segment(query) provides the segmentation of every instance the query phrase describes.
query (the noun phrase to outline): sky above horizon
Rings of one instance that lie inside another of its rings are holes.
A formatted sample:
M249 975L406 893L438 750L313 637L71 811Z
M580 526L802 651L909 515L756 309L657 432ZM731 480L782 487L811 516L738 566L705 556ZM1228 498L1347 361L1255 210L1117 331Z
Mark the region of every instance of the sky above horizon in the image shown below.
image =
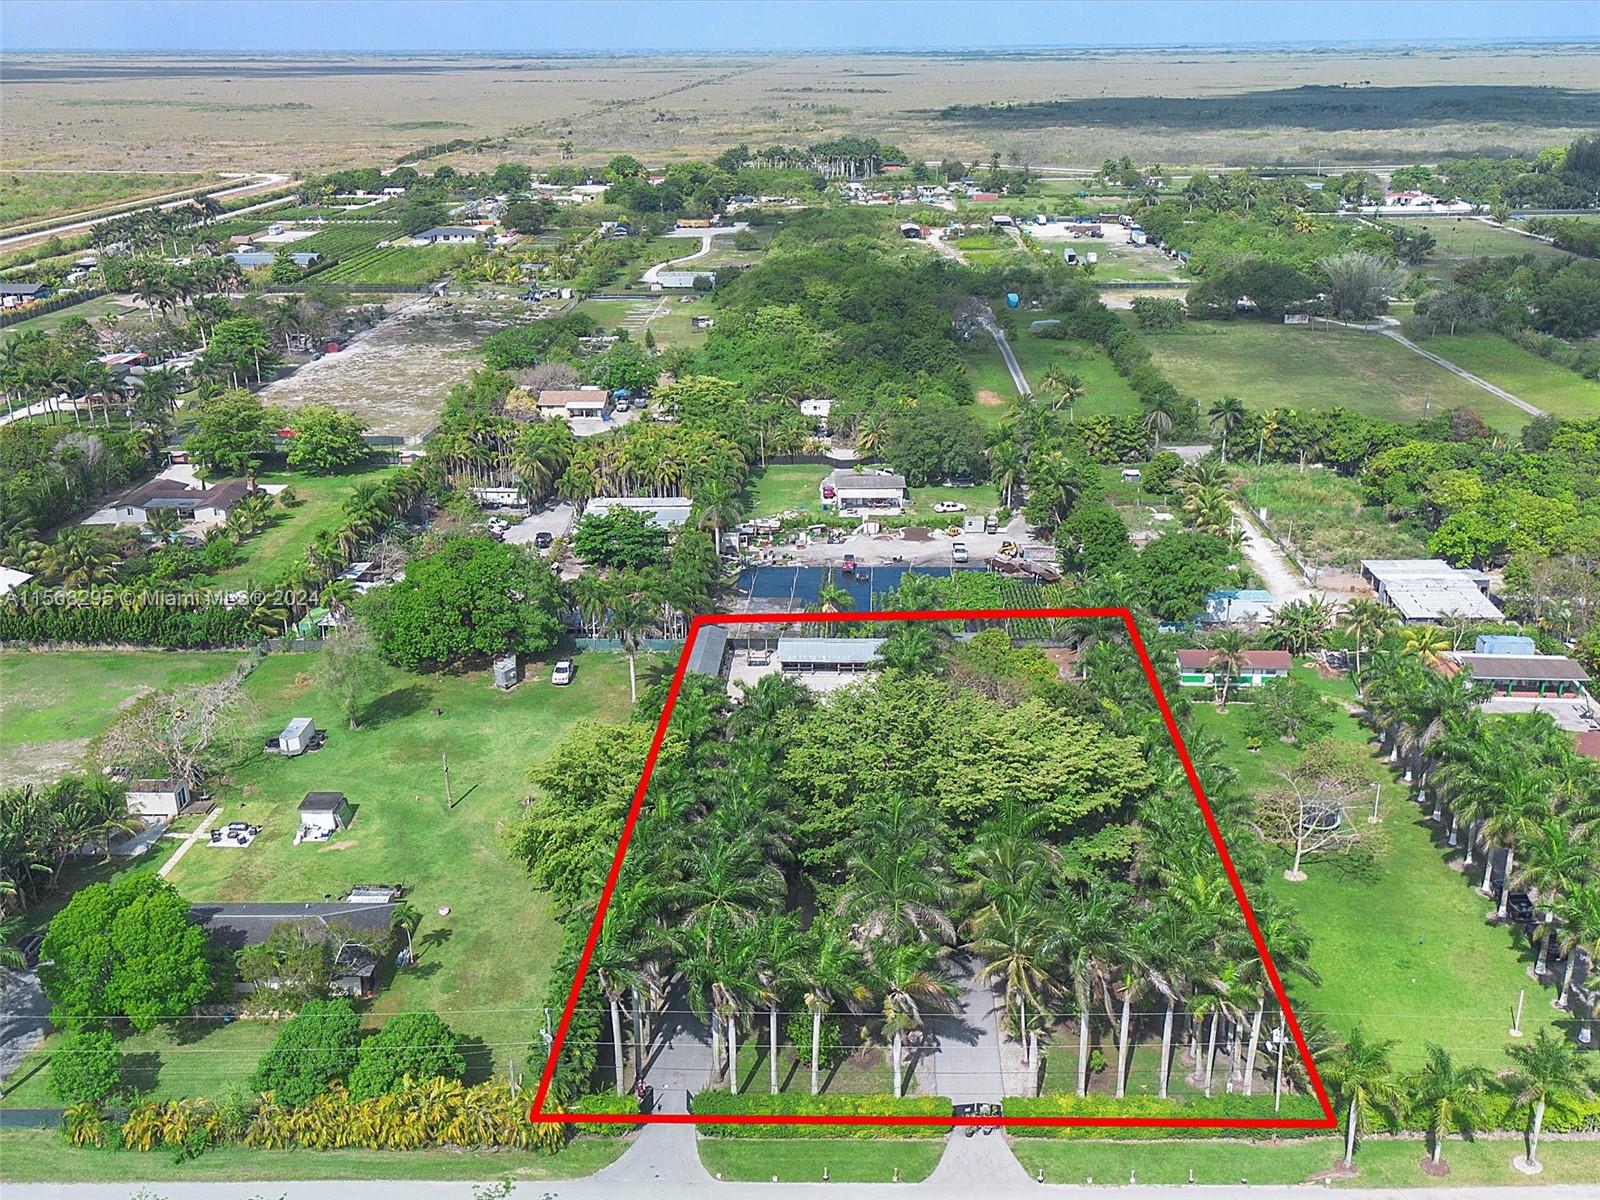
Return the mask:
M1600 38L1600 5L1590 0L1527 0L1514 4L1467 0L994 0L979 5L931 0L482 0L0 0L0 52L55 50L301 52L682 52L847 50L996 50L1013 48L1132 47L1370 43Z

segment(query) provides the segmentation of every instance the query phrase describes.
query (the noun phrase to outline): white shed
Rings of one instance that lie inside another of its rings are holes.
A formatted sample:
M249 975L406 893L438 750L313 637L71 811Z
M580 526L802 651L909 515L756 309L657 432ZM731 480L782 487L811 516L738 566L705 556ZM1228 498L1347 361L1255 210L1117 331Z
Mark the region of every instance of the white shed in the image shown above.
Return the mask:
M180 780L165 779L161 780L144 779L132 781L126 794L127 807L130 813L148 817L174 817L190 802L189 786Z

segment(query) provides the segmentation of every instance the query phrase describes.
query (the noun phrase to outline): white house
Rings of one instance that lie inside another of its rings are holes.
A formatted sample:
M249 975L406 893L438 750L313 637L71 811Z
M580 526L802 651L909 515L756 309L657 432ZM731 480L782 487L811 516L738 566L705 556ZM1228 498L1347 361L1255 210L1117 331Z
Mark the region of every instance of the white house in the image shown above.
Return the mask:
M559 417L574 418L601 418L607 410L610 400L607 392L594 386L577 389L542 389L537 393L535 404L541 418Z
M1292 657L1287 651L1263 650L1244 651L1235 684L1240 687L1259 686L1273 679L1287 677L1292 666ZM1177 650L1180 683L1185 686L1214 686L1215 674L1211 666L1212 650L1203 648Z
M129 812L140 816L164 818L175 817L190 801L190 791L187 784L179 780L164 779L160 780L144 779L132 781L125 796Z
M851 470L836 470L825 477L820 486L821 504L825 507L835 507L843 514L869 512L899 514L909 501L905 476L888 472L862 472Z
M654 282L664 289L680 289L687 290L695 288L697 279L709 279L714 287L715 281L715 272L710 270L695 271L691 270L663 270L656 274Z
M426 229L411 236L414 245L463 244L476 242L484 231L475 228L442 226Z
M141 486L114 504L98 511L85 520L83 524L124 525L144 525L152 512L163 509L176 510L181 521L219 522L250 493L250 485L244 481L231 481L193 489L177 479L157 478Z

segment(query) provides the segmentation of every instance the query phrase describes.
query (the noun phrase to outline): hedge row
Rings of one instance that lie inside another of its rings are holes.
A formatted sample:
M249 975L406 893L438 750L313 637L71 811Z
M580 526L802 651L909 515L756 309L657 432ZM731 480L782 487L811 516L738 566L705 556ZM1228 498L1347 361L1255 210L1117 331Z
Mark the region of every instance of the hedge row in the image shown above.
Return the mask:
M616 1094L614 1090L581 1096L571 1104L568 1111L581 1113L637 1115L640 1111L638 1099L632 1093ZM632 1124L605 1122L579 1122L574 1127L576 1132L598 1136L619 1137L629 1133L639 1126Z
M1005 1103L1007 1117L1170 1117L1223 1119L1252 1119L1270 1115L1270 1096L1225 1095L1166 1100L1145 1096L1118 1099L1098 1096L1049 1095L1037 1098L1012 1098ZM1213 1138L1219 1135L1214 1127L1015 1127L1010 1130L1017 1137L1116 1140ZM1600 1098L1593 1100L1552 1101L1546 1113L1543 1130L1554 1133L1600 1132ZM1522 1132L1528 1127L1530 1109L1516 1104L1514 1096L1496 1087L1485 1096L1484 1131ZM1312 1096L1285 1094L1278 1117L1285 1119L1316 1119L1324 1115ZM1426 1120L1418 1115L1402 1112L1398 1121L1379 1114L1374 1122L1375 1132L1400 1134L1426 1132ZM1271 1130L1274 1137L1320 1136L1321 1130ZM1345 1113L1336 1110L1336 1115L1342 1123Z
M1011 1098L1005 1102L1006 1117L1048 1118L1083 1117L1200 1118L1220 1120L1271 1118L1271 1095L1261 1096L1224 1095L1177 1100L1143 1096L1120 1098L1096 1096L1048 1095L1036 1098ZM1152 1127L1054 1127L1014 1126L1009 1131L1016 1137L1109 1140L1167 1140L1179 1138L1215 1139L1220 1131L1211 1127L1166 1126ZM1313 1097L1285 1094L1278 1119L1320 1119L1324 1115ZM1321 1130L1274 1130L1276 1137L1320 1136Z
M947 1136L947 1125L798 1125L781 1123L787 1118L797 1116L890 1116L912 1118L952 1116L952 1101L945 1097L907 1097L898 1099L887 1095L851 1095L767 1094L731 1095L725 1091L704 1091L694 1095L693 1108L695 1116L749 1115L773 1119L774 1124L734 1125L699 1125L702 1136L737 1138L782 1139L792 1138L931 1139Z
M251 607L205 603L195 607L169 607L157 600L141 607L139 597L115 598L104 604L46 604L27 598L35 593L22 593L0 602L0 643L44 644L49 643L144 645L165 649L196 649L246 646L264 636L253 623Z

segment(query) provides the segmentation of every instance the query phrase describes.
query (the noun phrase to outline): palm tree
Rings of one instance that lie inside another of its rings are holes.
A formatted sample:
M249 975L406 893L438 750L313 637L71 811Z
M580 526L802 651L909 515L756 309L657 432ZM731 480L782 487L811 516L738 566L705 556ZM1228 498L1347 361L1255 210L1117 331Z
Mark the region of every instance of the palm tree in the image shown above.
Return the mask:
M1426 1115L1428 1136L1431 1143L1431 1161L1437 1167L1441 1161L1443 1143L1451 1131L1458 1131L1469 1138L1485 1118L1484 1098L1492 1077L1487 1069L1480 1066L1458 1066L1445 1048L1429 1043L1426 1049L1426 1060L1422 1068L1407 1083L1413 1112Z
M629 934L613 907L608 907L590 961L590 969L594 972L596 981L607 999L611 1018L616 1093L620 1096L626 1092L624 1073L625 1061L623 1043L621 1013L623 999L628 990L637 987L639 980L637 959ZM636 1053L642 1053L642 1047L636 1047Z
M653 616L654 605L639 591L626 582L611 596L607 620L610 629L617 635L628 658L631 701L637 706L636 655Z
M1061 968L1071 986L1078 1015L1077 1096L1086 1095L1089 1061L1090 1016L1095 989L1107 971L1122 919L1119 905L1104 890L1094 889L1085 897L1071 896L1064 905L1060 920L1050 923L1054 933L1051 944L1062 964Z
M986 984L1001 980L1006 1012L1016 1011L1016 1030L1024 1064L1031 1063L1029 1018L1030 1004L1034 1014L1042 1018L1045 1006L1044 997L1049 982L1045 967L1045 908L1039 890L1025 892L1003 891L971 919L969 949L983 961L975 976Z
M1213 430L1220 429L1222 435L1221 456L1223 463L1227 460L1228 437L1246 419L1246 411L1242 400L1234 396L1225 396L1208 409L1208 421Z
M1142 419L1143 429L1153 437L1153 453L1159 453L1161 438L1175 427L1180 401L1168 389L1143 398L1144 415Z
M1504 882L1496 915L1500 920L1505 918L1515 867L1517 843L1537 837L1542 823L1549 813L1549 777L1545 771L1534 769L1522 759L1506 762L1497 782L1499 797L1483 826L1484 839L1491 845L1501 845L1505 848ZM1488 854L1483 889L1488 890L1493 854Z
M1405 629L1402 640L1402 649L1405 654L1416 658L1428 667L1437 668L1442 661L1442 657L1450 648L1450 640L1446 631L1434 626L1414 626Z
M923 940L873 944L869 956L883 999L884 1030L891 1040L891 1064L893 1072L893 1094L898 1099L904 1094L903 1041L905 1033L921 1028L924 1009L948 1009L960 989L939 966L944 948Z
M1506 1052L1516 1066L1509 1083L1516 1092L1516 1103L1523 1106L1532 1105L1533 1109L1525 1166L1530 1172L1540 1169L1536 1154L1546 1108L1550 1100L1565 1097L1588 1099L1594 1095L1576 1047L1542 1027L1532 1043L1509 1047Z
M1229 686L1241 673L1246 661L1246 649L1244 636L1236 630L1224 630L1212 636L1210 643L1210 655L1208 666L1213 675L1218 711L1226 712Z
M1555 912L1557 927L1557 948L1567 959L1562 981L1555 1003L1559 1008L1567 1008L1574 969L1580 952L1586 952L1592 964L1600 955L1600 882L1592 881L1573 888L1557 903Z
M159 508L146 511L145 529L157 540L164 543L176 541L182 522L176 509L167 508Z
M1389 1054L1395 1043L1391 1040L1369 1040L1360 1024L1353 1028L1348 1040L1328 1062L1323 1077L1347 1107L1347 1129L1343 1162L1346 1169L1352 1165L1358 1131L1365 1127L1375 1112L1395 1113L1401 1098Z
M86 588L109 582L115 575L115 557L102 535L84 526L76 526L61 533L45 552L45 570L49 577L67 588Z
M778 1092L778 1020L781 1002L802 974L801 964L809 955L810 949L795 917L786 913L773 913L762 919L753 932L752 941L757 1000L767 1008L769 1031L769 1091L775 1096Z
M1023 475L1024 465L1021 453L1015 443L1009 439L1000 441L990 447L987 453L992 481L1000 493L1004 507L1013 508L1013 495Z
M865 1000L869 994L862 981L864 965L859 948L831 921L821 920L813 925L809 954L803 958L798 970L799 979L804 989L804 1003L812 1018L812 1032L810 1062L810 1093L818 1095L821 1036L823 1020L835 1002L854 1004Z
M942 631L934 629L928 621L911 621L897 624L880 648L880 659L885 666L909 674L922 674L930 672L937 665L942 647L941 638Z
M1360 691L1361 667L1361 657L1364 646L1376 646L1398 623L1398 615L1392 608L1378 600L1370 598L1359 598L1351 601L1345 606L1342 622L1344 629L1351 635L1355 656L1354 672Z
M1581 837L1562 816L1550 816L1540 823L1538 830L1524 845L1523 865L1508 880L1508 889L1513 886L1534 891L1547 915L1547 924L1553 920L1553 910L1561 898L1593 874L1600 852L1593 843ZM1541 976L1547 973L1548 950L1554 938L1554 928L1551 924L1540 937L1534 972Z

